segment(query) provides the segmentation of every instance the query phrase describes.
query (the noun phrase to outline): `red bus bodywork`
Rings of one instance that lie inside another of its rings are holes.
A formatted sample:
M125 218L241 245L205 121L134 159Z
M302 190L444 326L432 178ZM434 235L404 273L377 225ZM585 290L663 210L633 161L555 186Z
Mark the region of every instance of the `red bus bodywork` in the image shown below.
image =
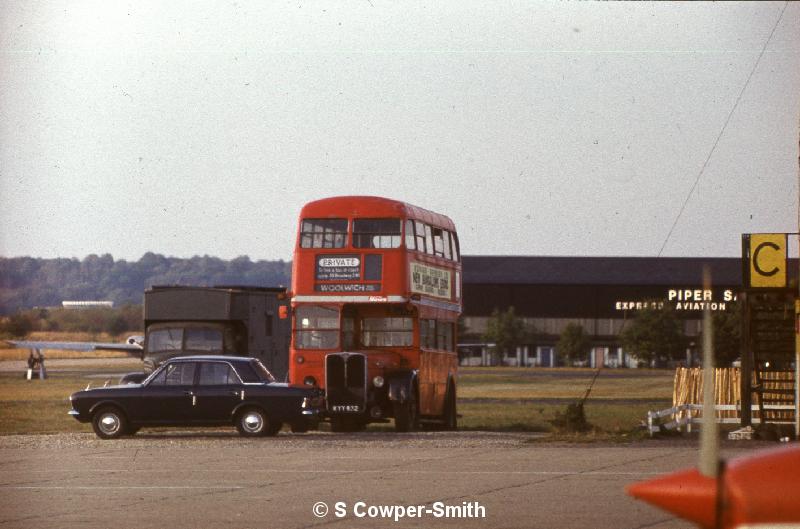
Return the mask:
M448 217L402 202L379 197L345 196L318 200L303 206L300 216L292 270L292 334L289 375L290 383L315 385L326 389L328 412L335 426L345 429L358 429L368 422L395 417L398 430L414 429L417 421L437 421L455 428L455 398L457 363L456 328L461 309L461 263L455 226ZM366 370L363 389L356 377L361 362ZM341 377L349 377L342 388L328 387Z

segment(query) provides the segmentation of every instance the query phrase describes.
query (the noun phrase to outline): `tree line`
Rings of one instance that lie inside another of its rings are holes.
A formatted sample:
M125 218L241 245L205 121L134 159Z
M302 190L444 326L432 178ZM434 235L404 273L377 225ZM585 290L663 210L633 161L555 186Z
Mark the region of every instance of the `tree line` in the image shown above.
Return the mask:
M246 256L225 260L207 255L188 258L177 258L149 252L136 261L116 260L109 254L99 255L91 254L81 260L64 258L49 259L28 257L0 258L0 315L9 315L18 311L35 307L55 307L65 300L111 300L117 307L129 304L140 305L143 301L143 291L154 285L189 285L200 286L233 285L268 286L290 285L291 263L280 260L269 261L265 260L252 261Z
M52 332L87 333L94 335L105 333L114 336L118 336L124 333L142 333L142 313L143 307L139 305L124 305L120 307L101 307L80 309L48 308L23 309L16 312L7 317L0 317L0 339L22 338L33 332Z

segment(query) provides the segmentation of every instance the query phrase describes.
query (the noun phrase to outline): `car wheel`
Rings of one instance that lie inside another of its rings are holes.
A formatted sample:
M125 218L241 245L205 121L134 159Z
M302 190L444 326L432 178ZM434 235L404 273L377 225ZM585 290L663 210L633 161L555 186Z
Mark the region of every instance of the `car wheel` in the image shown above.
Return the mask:
M104 407L95 412L92 419L93 428L97 436L103 439L113 439L118 438L125 434L128 430L128 426L127 421L123 413L117 407Z
M236 421L236 427L239 433L243 436L247 436L254 437L268 435L270 426L267 416L262 410L255 408L248 408L238 413Z
M402 402L394 402L393 407L395 419L395 430L398 432L408 432L417 430L419 427L419 417L416 393L416 388L413 388L410 394L406 400Z

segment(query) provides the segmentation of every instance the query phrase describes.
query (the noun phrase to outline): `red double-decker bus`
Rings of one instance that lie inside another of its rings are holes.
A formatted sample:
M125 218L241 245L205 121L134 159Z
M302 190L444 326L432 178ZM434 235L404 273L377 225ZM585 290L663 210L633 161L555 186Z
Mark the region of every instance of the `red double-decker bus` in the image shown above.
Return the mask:
M307 204L301 211L294 255L292 281L292 335L289 377L291 383L317 386L325 389L327 411L334 431L359 431L369 422L383 422L393 417L397 431L411 431L421 425L455 430L457 421L456 402L457 365L456 338L457 320L461 311L461 267L458 239L453 222L447 217L403 202L378 197L348 196L323 199Z

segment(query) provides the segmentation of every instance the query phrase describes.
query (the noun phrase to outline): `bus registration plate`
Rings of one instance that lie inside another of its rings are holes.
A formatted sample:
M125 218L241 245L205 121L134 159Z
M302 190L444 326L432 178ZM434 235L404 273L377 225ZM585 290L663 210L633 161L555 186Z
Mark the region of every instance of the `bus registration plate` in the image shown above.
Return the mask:
M358 405L331 405L331 411L336 412L360 412L362 408Z

